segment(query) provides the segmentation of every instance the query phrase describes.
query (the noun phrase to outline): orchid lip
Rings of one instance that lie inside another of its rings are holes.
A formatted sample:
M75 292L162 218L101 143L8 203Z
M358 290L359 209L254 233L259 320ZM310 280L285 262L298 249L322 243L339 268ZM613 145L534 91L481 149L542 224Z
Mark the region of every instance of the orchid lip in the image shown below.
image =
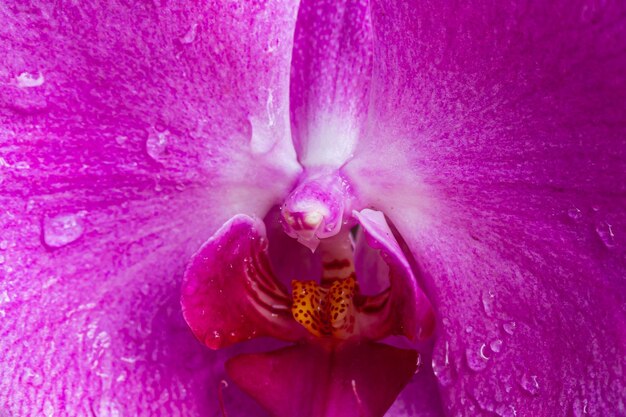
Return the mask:
M374 249L380 250L389 268L389 287L372 296L361 294L357 280L353 256L353 242L349 230L344 230L331 238L324 239L319 245L323 270L319 283L299 277L293 281L291 294L274 275L269 257L265 228L262 222L243 215L236 216L224 225L196 254L186 272L182 300L185 317L197 337L212 348L217 348L251 338L265 335L293 341L315 338L354 339L378 340L392 334L405 336L410 339L428 337L432 332L434 320L431 305L418 287L410 267L389 229L382 214L371 210L354 213Z
M434 317L431 304L417 285L414 273L390 230L382 213L366 209L352 214L360 224L366 238L357 241L380 251L381 259L388 264L389 286L374 295L361 294L354 260L355 244L349 228L344 228L334 236L320 240L316 255L323 266L318 280L293 280L291 293L274 273L268 249L272 243L267 237L265 225L261 220L238 214L224 224L201 248L192 258L184 276L181 301L184 317L196 337L210 348L217 349L259 337L270 337L294 343L292 347L277 351L248 356L244 355L232 358L227 365L227 371L239 386L268 408L273 410L272 392L264 387L281 385L281 381L272 369L281 369L287 365L301 367L306 374L297 379L305 381L318 373L317 367L328 368L329 373L340 372L348 382L354 380L358 387L367 386L381 368L376 366L366 366L368 354L380 354L385 368L399 377L393 389L385 394L384 405L368 405L379 410L373 415L381 415L416 370L416 350L405 350L374 342L393 335L403 336L410 340L427 338L433 333ZM245 377L247 367L260 367L271 376L263 385L250 384ZM353 395L354 386L350 383L337 386L335 395ZM361 358L363 373L344 362L355 355ZM276 415L291 415L286 411Z

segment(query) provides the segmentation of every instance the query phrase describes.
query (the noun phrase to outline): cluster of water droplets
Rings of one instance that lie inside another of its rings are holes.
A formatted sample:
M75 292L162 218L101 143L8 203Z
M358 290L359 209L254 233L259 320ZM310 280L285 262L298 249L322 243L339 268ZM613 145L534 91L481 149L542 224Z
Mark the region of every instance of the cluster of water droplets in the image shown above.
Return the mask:
M615 225L603 217L600 206L592 205L589 213L592 218L591 221L593 225L593 229L597 237L604 246L608 249L614 249L617 245L615 230ZM581 222L585 216L582 210L575 206L571 206L566 212L569 219L575 223Z

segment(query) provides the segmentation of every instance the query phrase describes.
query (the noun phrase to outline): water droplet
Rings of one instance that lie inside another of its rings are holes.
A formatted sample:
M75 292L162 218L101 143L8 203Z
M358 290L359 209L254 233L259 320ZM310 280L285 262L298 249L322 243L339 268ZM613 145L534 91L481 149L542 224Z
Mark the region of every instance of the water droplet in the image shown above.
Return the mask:
M43 238L46 245L53 248L59 248L75 241L83 234L84 228L82 219L83 215L81 213L77 214L62 214L51 218L46 216L43 221Z
M589 407L588 400L586 399L581 399L577 398L573 401L572 406L572 411L571 413L572 417L584 417L588 415L589 415Z
M488 354L486 350L486 345L484 343L477 347L468 347L466 350L466 360L469 368L477 372L484 370L487 366L487 362L489 358Z
M159 162L166 150L169 133L169 131L165 131L161 132L156 131L150 132L146 141L146 150L149 156L156 161Z
M465 329L466 333L468 333L468 334L473 332L473 327L471 326L467 326Z
M190 43L194 42L196 36L198 23L193 23L189 29L184 36L180 38L180 42L183 44L190 44Z
M490 349L495 353L497 353L501 351L502 345L503 344L502 340L498 339L494 340L490 343Z
M0 242L0 250L6 250L8 247L8 242L7 240L3 240L1 241Z
M23 88L29 88L38 87L44 84L45 80L43 74L40 73L36 76L27 72L23 72L16 77L18 87Z
M517 416L517 412L514 406L512 405L500 405L500 406L496 408L495 412L498 416L503 417L515 417Z
M615 237L612 225L604 221L597 224L595 229L598 236L603 243L607 248L611 248L615 247Z
M451 365L451 360L449 348L449 344L447 341L443 342L438 341L433 351L432 362L432 367L434 375L436 376L442 386L448 386L454 381L454 372Z
M523 389L528 393L532 395L537 395L539 392L539 383L536 375L530 375L524 374L521 379L520 384Z
M116 136L115 140L118 145L122 145L126 142L128 138L127 136L119 135L120 136Z
M516 329L516 322L512 321L511 321L503 324L503 329L507 334L512 335L513 335Z
M483 291L482 294L481 299L484 311L489 317L493 316L495 299L495 293L492 289L487 291Z
M567 214L570 219L574 220L578 220L582 217L582 213L578 208L574 207L568 209Z

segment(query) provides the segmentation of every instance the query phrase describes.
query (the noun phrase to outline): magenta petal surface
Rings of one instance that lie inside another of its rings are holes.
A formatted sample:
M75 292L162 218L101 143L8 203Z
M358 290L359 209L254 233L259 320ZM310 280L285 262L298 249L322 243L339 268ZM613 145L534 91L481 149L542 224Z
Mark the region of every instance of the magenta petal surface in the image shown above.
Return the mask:
M181 302L185 319L197 338L212 349L217 349L257 337L268 336L291 341L304 337L307 332L292 317L290 296L287 291L274 275L270 265L265 228L262 222L243 215L237 215L222 226L200 249L193 257L185 272L182 289Z
M219 408L214 394L223 375L220 353L209 352L192 337L180 313L179 298L180 281L189 256L226 220L240 211L262 216L285 193L298 169L288 135L288 78L296 9L294 4L277 2L213 5L157 1L153 2L87 1L76 2L12 1L0 5L0 273L0 409L16 416L45 415L214 415ZM266 45L279 44L270 54Z
M306 167L325 165L339 167L351 156L357 141L364 129L367 116L371 70L371 47L372 37L368 1L303 0L300 4L295 36L291 80L291 109L294 143L300 161Z
M331 351L316 345L298 345L267 353L241 355L227 361L227 372L239 386L277 417L289 417L293 416L312 417L382 417L400 391L416 372L417 352L375 343L368 342L356 345L343 345Z
M399 2L374 2L372 10L375 39L371 128L346 169L363 199L387 214L407 242L424 275L428 295L439 318L433 365L449 415L548 415L552 416L625 415L626 301L626 163L626 98L625 9L620 4L519 2L472 6L428 1L409 5Z

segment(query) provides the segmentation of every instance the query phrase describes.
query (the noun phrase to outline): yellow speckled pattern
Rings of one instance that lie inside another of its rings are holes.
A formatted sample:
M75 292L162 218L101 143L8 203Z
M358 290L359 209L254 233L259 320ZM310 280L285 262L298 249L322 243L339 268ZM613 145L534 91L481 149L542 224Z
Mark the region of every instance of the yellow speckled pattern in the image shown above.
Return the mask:
M292 281L293 295L292 313L295 320L303 326L311 333L319 337L333 337L339 339L347 339L354 333L355 319L355 313L353 299L357 291L357 284L354 276L332 282L328 287L319 285L314 281Z

